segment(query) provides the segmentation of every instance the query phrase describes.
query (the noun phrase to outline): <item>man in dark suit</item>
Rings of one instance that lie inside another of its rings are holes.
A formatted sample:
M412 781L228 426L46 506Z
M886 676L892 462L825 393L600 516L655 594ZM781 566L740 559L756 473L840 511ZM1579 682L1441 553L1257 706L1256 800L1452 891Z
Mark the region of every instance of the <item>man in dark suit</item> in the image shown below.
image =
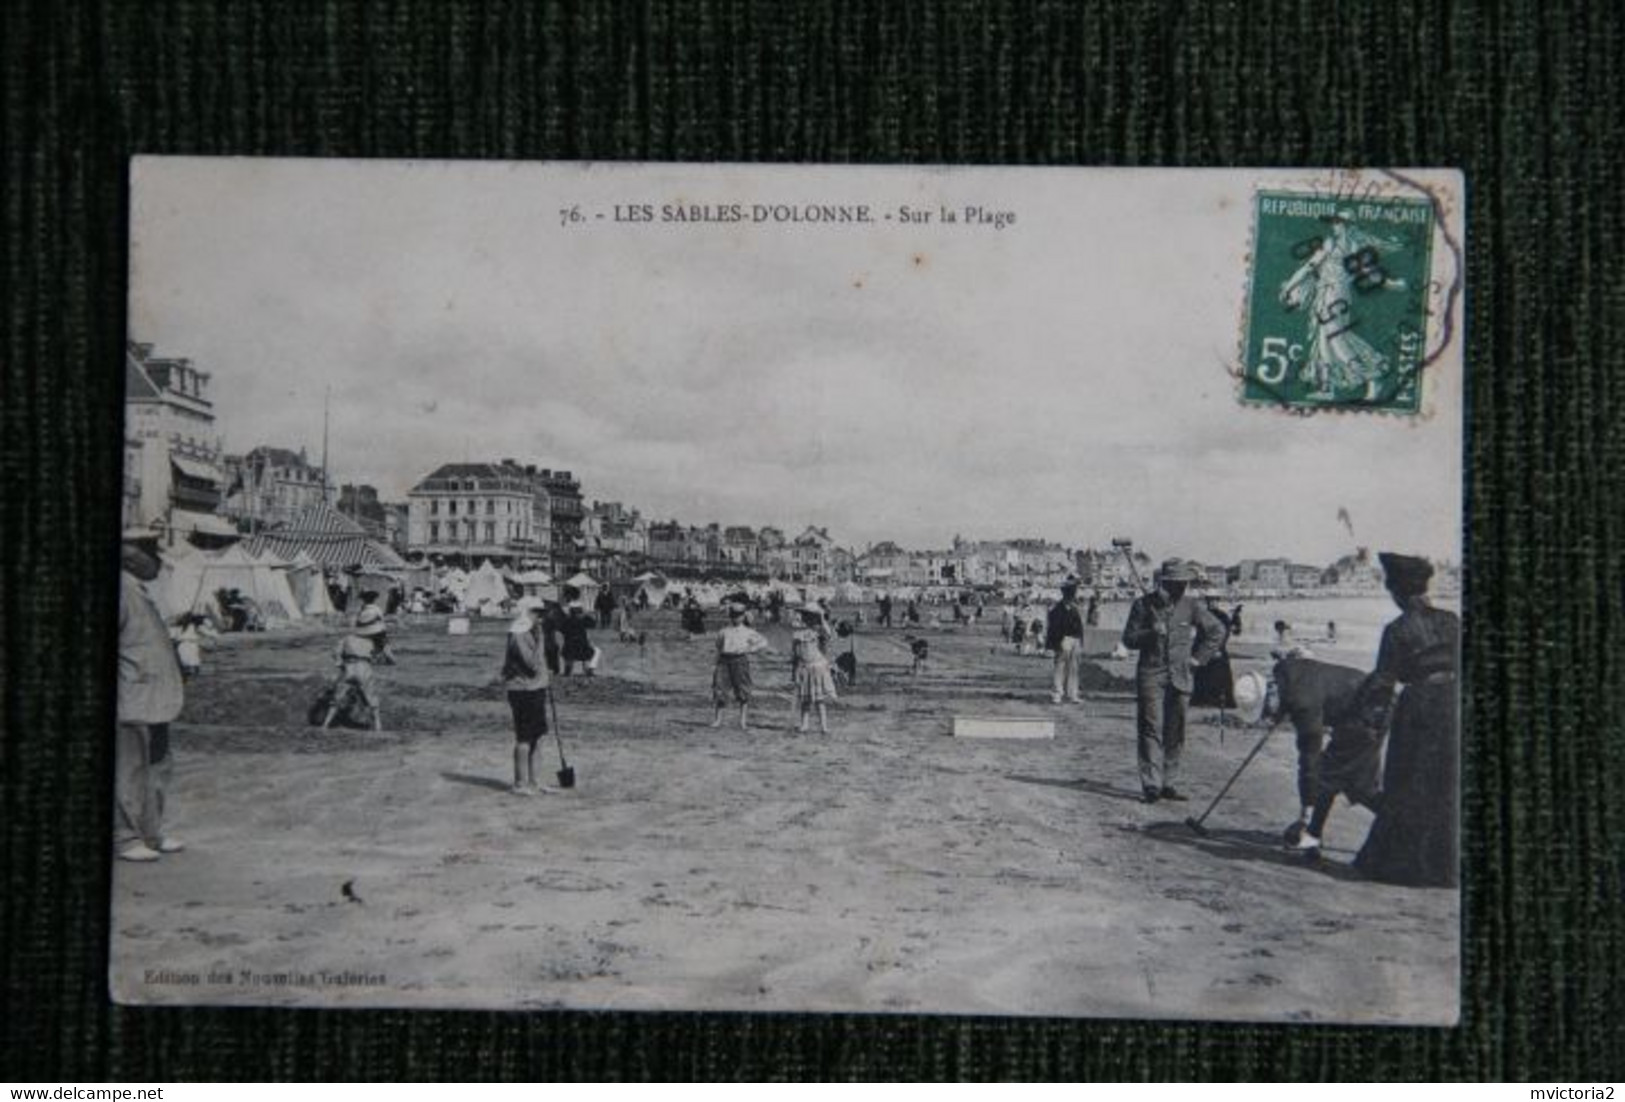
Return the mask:
M1186 798L1175 786L1185 737L1186 714L1193 683L1192 666L1202 666L1218 654L1227 638L1227 628L1199 601L1186 594L1189 584L1197 578L1195 568L1184 560L1173 558L1164 561L1156 576L1156 589L1133 602L1122 635L1123 646L1139 652L1136 680L1137 755L1143 796L1148 804L1162 799L1180 801Z
M1070 580L1062 586L1061 597L1048 611L1045 648L1054 654L1052 689L1052 703L1059 704L1064 700L1074 703L1082 702L1079 692L1084 621L1077 606L1077 583Z
M1358 713L1358 694L1366 672L1297 655L1283 655L1274 667L1268 713L1290 721L1296 733L1298 754L1297 790L1301 809L1299 819L1288 827L1284 834L1287 845L1297 846L1306 831L1319 838L1334 798L1341 793L1352 802L1373 806L1380 788L1381 734L1370 730Z

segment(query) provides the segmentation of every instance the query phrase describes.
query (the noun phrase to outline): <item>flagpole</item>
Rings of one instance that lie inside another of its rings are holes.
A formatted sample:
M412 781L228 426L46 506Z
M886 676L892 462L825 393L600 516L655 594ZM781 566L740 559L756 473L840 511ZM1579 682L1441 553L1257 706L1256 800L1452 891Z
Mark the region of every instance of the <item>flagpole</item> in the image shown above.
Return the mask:
M328 452L329 440L329 414L331 387L329 383L324 394L323 444L322 457L323 483L323 500L324 506L330 504L329 491L330 487L328 466L329 458Z

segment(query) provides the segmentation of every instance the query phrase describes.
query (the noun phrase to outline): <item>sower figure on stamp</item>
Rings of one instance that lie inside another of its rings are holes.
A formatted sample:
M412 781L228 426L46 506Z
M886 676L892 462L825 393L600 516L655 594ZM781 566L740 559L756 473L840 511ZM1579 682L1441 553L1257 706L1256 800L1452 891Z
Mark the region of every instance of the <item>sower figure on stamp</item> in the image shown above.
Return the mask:
M1133 602L1122 636L1123 645L1139 652L1136 680L1137 755L1143 796L1147 804L1162 799L1181 801L1186 798L1175 787L1185 735L1186 712L1193 683L1192 666L1204 665L1218 653L1227 638L1227 628L1203 604L1185 592L1196 575L1193 565L1176 558L1165 561L1158 572L1156 589Z
M164 835L164 808L172 765L169 749L169 727L183 705L183 676L164 621L146 587L159 573L155 538L139 533L127 536L123 545L119 624L117 725L115 749L116 769L115 844L119 859L147 863L184 848L178 840Z

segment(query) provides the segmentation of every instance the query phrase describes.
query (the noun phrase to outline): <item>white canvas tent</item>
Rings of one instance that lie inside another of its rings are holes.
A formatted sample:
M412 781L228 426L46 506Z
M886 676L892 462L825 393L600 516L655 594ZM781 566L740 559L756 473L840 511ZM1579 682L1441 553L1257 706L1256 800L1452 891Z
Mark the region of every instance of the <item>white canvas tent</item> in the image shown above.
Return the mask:
M632 580L638 584L637 593L645 600L650 607L657 608L663 604L669 594L669 584L663 576L653 573L646 573L637 576Z
M300 605L289 586L285 570L280 570L251 554L239 544L214 554L200 553L173 558L166 592L171 616L189 611L210 614L220 621L225 618L216 598L218 591L235 589L255 603L268 624L295 622L303 618Z
M837 600L848 603L861 603L865 597L865 592L861 586L854 582L847 581L836 585L835 590Z
M461 597L462 602L466 608L483 609L487 604L505 602L509 597L507 586L499 571L488 560L484 560L479 567L469 578Z
M537 569L517 573L512 579L520 587L525 598L552 600L558 600L558 587L554 585L552 577L544 571Z
M332 604L325 577L319 566L308 554L301 550L295 556L287 571L287 581L302 613L307 616L319 616L337 612Z
M183 541L161 552L159 577L150 585L154 598L166 620L172 620L191 610L195 596L198 591L204 553L193 545Z
M585 572L579 572L564 583L568 587L573 588L579 592L581 601L584 606L590 608L601 587L600 583Z

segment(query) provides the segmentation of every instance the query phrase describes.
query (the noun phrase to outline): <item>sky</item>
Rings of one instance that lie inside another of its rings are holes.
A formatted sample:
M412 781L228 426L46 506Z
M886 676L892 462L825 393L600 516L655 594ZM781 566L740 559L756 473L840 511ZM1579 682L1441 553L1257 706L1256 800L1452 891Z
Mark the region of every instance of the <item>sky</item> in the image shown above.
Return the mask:
M394 501L441 463L508 458L576 472L589 500L620 500L653 518L800 529L814 523L855 549L887 538L913 548L944 547L954 538L1040 537L1077 547L1128 537L1151 552L1222 561L1277 554L1324 564L1362 544L1458 560L1462 486L1460 339L1430 371L1427 407L1420 418L1350 413L1304 417L1239 405L1232 375L1243 323L1253 189L1302 182L1308 175L1251 170L911 169L139 158L133 168L130 336L207 370L227 451L267 444L321 452L324 401L330 401L329 465L336 480L371 483ZM869 205L871 225L661 221L662 206ZM1013 212L1014 224L939 224L941 207ZM652 208L653 222L617 221L638 204ZM934 214L930 224L900 222L902 207Z

